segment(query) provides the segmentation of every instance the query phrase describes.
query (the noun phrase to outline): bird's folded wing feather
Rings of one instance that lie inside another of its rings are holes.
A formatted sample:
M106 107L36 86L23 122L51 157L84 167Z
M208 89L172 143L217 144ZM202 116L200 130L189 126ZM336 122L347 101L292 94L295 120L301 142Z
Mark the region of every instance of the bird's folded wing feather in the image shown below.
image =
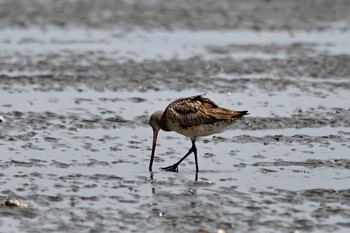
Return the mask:
M240 113L230 110L222 108L209 99L201 96L194 96L187 98L179 99L171 103L168 107L165 112L166 115L170 115L172 119L180 124L185 127L188 127L203 124L208 124L216 122L222 120L229 120L236 117L240 117Z

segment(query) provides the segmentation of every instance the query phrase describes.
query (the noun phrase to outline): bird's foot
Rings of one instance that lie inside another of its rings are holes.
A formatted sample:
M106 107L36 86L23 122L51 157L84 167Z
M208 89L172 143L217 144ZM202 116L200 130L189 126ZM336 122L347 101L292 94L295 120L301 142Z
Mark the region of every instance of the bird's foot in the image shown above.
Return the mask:
M176 164L166 167L160 168L163 170L170 172L178 172L178 164Z

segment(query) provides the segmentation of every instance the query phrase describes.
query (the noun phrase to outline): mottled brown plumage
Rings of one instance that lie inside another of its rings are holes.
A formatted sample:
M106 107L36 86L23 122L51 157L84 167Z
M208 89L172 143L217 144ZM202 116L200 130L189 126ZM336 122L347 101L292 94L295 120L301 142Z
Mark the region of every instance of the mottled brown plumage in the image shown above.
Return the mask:
M167 131L174 131L185 136L190 138L192 142L192 146L188 153L177 163L163 169L170 171L177 171L178 166L190 153L194 152L196 163L196 170L198 173L197 152L195 144L196 137L205 136L221 132L230 124L237 119L247 114L247 111L236 111L223 108L219 106L208 98L205 98L201 95L178 99L170 103L164 111L158 111L153 114L150 119L150 124L153 129L153 140L152 153L149 168L151 172L158 133L160 129Z

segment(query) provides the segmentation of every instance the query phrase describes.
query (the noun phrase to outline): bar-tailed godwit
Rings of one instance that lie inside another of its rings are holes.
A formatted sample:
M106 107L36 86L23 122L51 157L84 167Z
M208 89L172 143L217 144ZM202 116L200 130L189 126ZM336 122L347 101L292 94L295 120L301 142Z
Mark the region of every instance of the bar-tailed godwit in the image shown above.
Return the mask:
M163 168L162 169L169 171L178 171L178 166L189 154L194 153L196 166L196 172L198 172L197 149L195 143L197 137L206 136L221 132L234 121L243 116L249 113L246 111L239 111L231 110L220 107L208 98L205 98L201 95L178 99L170 103L164 111L158 111L152 114L150 118L150 124L153 129L153 140L151 156L149 167L149 171L152 171L152 167L158 134L159 130L170 131L174 131L185 136L191 138L192 146L186 155L176 163L171 166Z

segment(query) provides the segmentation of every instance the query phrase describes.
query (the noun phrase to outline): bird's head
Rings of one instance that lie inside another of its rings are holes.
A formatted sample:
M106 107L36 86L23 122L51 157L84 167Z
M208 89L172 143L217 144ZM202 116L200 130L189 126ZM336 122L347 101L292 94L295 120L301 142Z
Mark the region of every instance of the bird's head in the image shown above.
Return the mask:
M156 112L151 115L149 123L154 131L158 132L161 128L162 121L161 120L163 112L162 111L158 111Z

